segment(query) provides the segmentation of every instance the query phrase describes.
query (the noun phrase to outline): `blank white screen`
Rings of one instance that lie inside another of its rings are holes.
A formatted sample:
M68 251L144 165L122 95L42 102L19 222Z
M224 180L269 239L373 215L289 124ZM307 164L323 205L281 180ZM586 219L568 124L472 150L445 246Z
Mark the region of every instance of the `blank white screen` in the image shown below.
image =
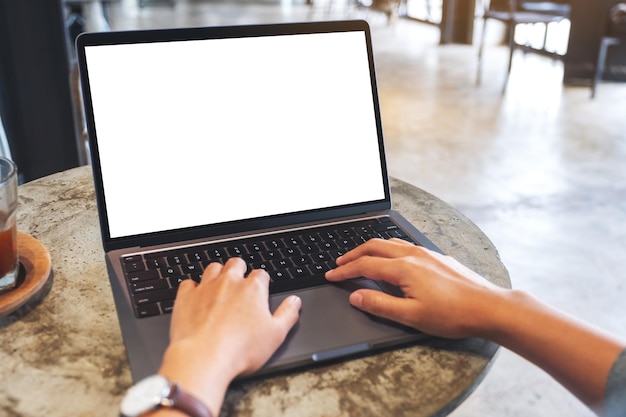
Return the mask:
M364 32L337 33L151 43L86 47L86 57L110 233L112 238L384 199L384 189Z

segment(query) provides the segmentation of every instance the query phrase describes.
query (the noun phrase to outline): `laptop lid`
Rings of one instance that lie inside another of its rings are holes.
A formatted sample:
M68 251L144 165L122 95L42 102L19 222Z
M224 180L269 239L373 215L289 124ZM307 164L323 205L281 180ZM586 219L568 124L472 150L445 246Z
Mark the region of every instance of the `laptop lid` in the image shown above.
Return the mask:
M96 33L85 33L77 39L77 48L104 247L106 251L133 246L144 246L355 215L391 208L369 26L363 21L334 22Z

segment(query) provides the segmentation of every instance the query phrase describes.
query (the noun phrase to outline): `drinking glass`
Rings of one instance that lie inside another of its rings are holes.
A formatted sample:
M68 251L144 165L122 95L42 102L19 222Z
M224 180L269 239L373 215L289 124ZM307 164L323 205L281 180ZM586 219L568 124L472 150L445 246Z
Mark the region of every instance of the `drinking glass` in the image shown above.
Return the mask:
M19 270L19 265L17 249L17 236L16 219L17 197L17 166L10 160L0 156L0 293L7 291L15 286Z

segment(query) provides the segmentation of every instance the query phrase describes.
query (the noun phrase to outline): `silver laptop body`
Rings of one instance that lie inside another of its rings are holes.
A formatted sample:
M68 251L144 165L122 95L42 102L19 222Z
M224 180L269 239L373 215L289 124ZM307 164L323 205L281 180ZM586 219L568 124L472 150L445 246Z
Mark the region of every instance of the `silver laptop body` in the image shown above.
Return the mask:
M355 221L377 218L393 222L409 240L436 249L422 234L396 212L392 211L369 27L364 21L330 22L97 33L85 33L76 40L103 244L116 307L134 381L156 372L167 344L172 301L148 303L138 311L134 282L128 282L128 262L164 249L173 251L292 233L315 227L341 227ZM351 357L414 342L425 335L356 310L347 303L350 292L359 287L383 288L373 281L360 279L336 285L322 282L304 289L274 291L269 301L272 310L289 294L296 292L303 300L300 320L281 348L255 376ZM175 291L170 277L163 292ZM148 261L142 260L132 267L145 268Z

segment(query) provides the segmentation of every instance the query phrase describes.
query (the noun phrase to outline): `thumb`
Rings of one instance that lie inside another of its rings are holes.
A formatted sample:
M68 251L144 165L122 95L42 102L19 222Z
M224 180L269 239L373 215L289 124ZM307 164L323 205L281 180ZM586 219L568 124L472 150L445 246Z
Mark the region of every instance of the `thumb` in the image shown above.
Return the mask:
M351 305L365 312L401 323L407 324L406 319L405 299L397 297L375 290L361 289L352 293L349 298Z
M299 319L299 313L302 303L301 299L298 296L292 295L282 301L281 303L275 311L273 315L274 320L282 332L283 339Z

